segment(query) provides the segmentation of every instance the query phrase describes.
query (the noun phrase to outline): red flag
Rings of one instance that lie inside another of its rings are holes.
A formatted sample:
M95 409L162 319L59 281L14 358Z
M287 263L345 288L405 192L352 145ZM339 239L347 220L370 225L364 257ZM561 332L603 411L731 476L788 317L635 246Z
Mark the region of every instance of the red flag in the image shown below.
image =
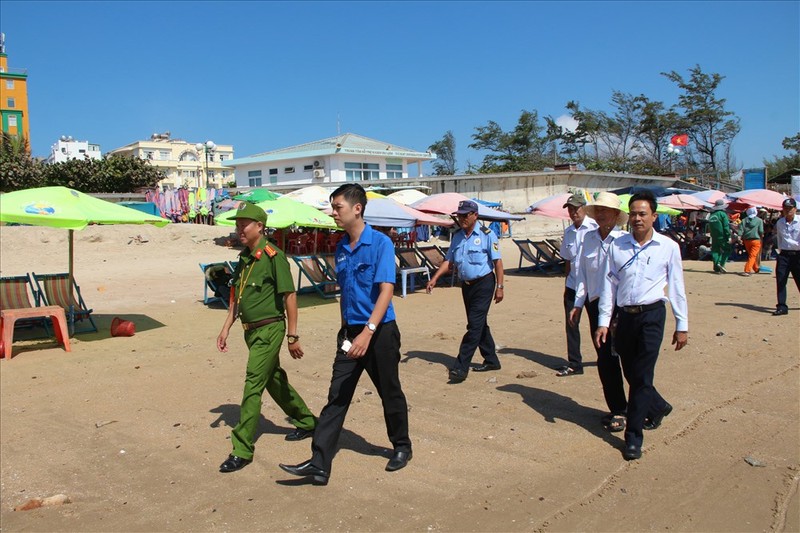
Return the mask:
M681 135L676 135L672 136L671 141L671 143L675 146L688 146L688 135L686 134L679 134Z

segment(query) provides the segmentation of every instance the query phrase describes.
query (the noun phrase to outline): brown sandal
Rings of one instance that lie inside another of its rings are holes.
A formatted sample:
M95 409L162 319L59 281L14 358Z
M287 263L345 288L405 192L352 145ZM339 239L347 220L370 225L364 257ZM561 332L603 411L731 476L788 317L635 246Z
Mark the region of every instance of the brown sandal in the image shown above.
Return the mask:
M626 427L626 417L622 415L615 415L611 417L611 418L604 422L604 428L610 432L617 432L624 431Z

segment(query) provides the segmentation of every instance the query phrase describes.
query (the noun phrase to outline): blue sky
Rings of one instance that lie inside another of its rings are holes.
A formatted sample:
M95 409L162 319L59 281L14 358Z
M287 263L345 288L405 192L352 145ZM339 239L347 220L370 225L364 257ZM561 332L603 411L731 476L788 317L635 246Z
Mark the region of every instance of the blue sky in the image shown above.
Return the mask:
M60 135L98 143L104 152L164 131L191 142L233 144L238 157L337 135L337 116L342 133L351 132L422 151L451 129L456 137L459 169L479 163L483 155L469 148L475 128L493 120L509 131L524 108L555 117L565 114L565 102L575 99L587 108L608 110L612 90L644 95L672 106L680 90L659 73L674 70L688 77L688 69L699 63L704 72L726 76L717 93L741 120L741 131L734 144L735 159L744 167L760 167L764 158L786 155L780 141L800 131L800 1L629 2L230 2L0 1L0 30L5 33L9 67L28 70L32 151L44 157Z

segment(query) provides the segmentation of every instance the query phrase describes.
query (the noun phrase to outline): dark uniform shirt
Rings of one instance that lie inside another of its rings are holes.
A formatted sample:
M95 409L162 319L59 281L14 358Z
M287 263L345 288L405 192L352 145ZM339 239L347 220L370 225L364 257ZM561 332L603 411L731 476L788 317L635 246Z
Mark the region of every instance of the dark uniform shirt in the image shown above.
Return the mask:
M294 292L294 285L288 262L283 251L268 244L263 236L256 248L252 253L248 247L240 254L240 259L232 279L232 295L234 302L238 302L238 316L244 324L284 315L284 302L281 294Z

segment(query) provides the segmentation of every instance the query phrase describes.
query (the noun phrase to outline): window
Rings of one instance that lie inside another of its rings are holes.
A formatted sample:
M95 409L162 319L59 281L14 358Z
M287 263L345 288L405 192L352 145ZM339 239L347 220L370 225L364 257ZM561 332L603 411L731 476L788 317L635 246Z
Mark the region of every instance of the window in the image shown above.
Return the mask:
M284 169L284 173L287 174L294 173L295 171L295 167L285 167Z
M262 186L262 178L258 177L259 178L249 178L249 186L252 187L258 187Z
M273 175L270 175L270 184L273 185L277 184L278 180L278 178L277 174Z
M180 157L180 161L197 161L197 157L194 153L190 151L185 151L187 152L182 153Z
M229 172L227 171L222 171L222 175L223 179L224 179L228 178L229 174Z
M305 165L303 168L304 171L312 171L314 167L312 166L314 165Z
M153 160L154 158L154 152L151 150L145 150L143 153L143 158L149 160Z
M189 171L185 170L181 172L181 176L185 178L195 178L196 176L196 172L194 171Z
M8 118L8 126L11 127L17 127L17 116L15 115L10 115Z
M359 163L345 162L346 176L346 181L364 181L372 179L379 179L379 164L375 163Z
M8 79L6 81L6 88L9 89L14 89L14 80Z
M260 177L263 175L262 174L261 170L255 170L251 171L248 171L248 178L253 178Z
M272 176L277 176L278 172L278 169L276 168L271 168L273 169L269 169L269 175Z
M387 179L399 179L403 177L403 164L390 164L386 164L387 175Z
M10 97L11 98L7 98L7 107L10 108L15 108L15 99Z
M171 155L170 151L166 151L162 150L163 151L159 151L159 159L163 161L167 161L170 159L170 155Z
M219 153L219 160L221 161L225 161L227 158L228 160L228 154Z

